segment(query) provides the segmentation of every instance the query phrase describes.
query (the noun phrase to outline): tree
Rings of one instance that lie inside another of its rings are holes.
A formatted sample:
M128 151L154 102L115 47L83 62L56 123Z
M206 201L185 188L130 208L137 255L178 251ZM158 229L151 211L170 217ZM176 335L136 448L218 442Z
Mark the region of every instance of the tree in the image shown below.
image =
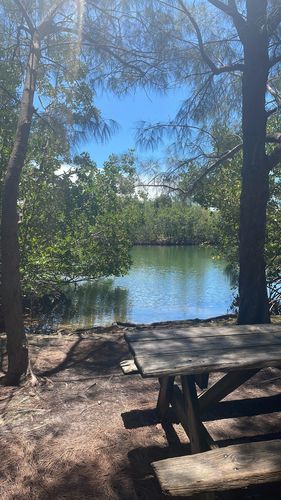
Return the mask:
M117 157L112 155L101 169L85 154L77 155L65 171L61 169L60 158L54 155L55 137L52 141L52 148L40 163L35 163L37 147L41 137L35 136L30 143L36 142L34 150L28 153L33 160L26 164L20 190L20 225L21 271L23 291L27 298L40 297L44 294L60 292L64 284L111 275L118 275L126 273L130 264L129 250L132 244L130 226L135 226L135 215L128 206L133 195L133 185L130 180L134 170L134 159L130 153Z
M8 363L7 383L14 385L28 372L28 348L23 326L21 281L20 276L20 252L18 238L18 197L21 174L26 157L34 114L38 115L67 140L69 144L82 138L89 132L96 138L107 138L110 132L110 128L93 104L95 75L100 80L105 69L107 76L112 73L115 59L120 66L120 55L114 55L112 47L113 40L118 40L118 29L112 27L112 19L106 20L98 2L86 2L90 9L85 9L85 18L83 18L83 4L74 0L43 1L39 0L6 0L1 4L0 18L4 31L13 41L16 58L14 62L22 71L18 90L22 90L15 134L4 181L2 201L1 241L2 253L2 285L5 326L7 337ZM93 31L90 39L87 29L87 21ZM9 48L8 37L4 41L5 51ZM46 142L45 149L49 148Z
M175 119L168 124L144 125L140 138L150 145L162 138L164 131L172 133L184 154L191 150L191 142L195 143L195 155L193 159L203 166L203 170L197 170L197 181L220 166L242 148L243 154L239 233L239 324L266 323L270 321L266 282L264 249L266 229L266 210L269 193L269 174L281 160L280 134L276 133L268 137L267 124L271 115L280 110L280 101L277 86L281 58L280 33L281 11L279 2L263 0L235 1L208 0L197 2L178 0L172 2L160 1L145 3L154 10L158 7L159 30L155 34L155 20L150 19L149 35L154 27L153 38L158 56L159 68L165 68L178 84L190 81L190 96L181 107ZM236 123L236 130L242 129L242 144L237 137L233 149L204 155L203 148L214 142L210 128L216 120L231 127ZM267 141L275 142L276 147L269 151L266 147ZM191 163L185 157L178 165L186 166ZM196 128L199 133L196 141L193 133ZM210 156L207 164L202 159Z
M214 171L204 177L198 186L194 195L198 202L207 207L213 206L217 210L219 231L217 250L226 260L234 284L238 286L239 258L239 242L238 238L239 222L239 201L241 194L241 173L242 153L238 153L233 159L227 161L219 171ZM269 175L269 201L267 205L267 219L265 252L267 287L269 294L270 313L279 314L281 305L280 284L281 273L280 264L281 211L280 186L280 165ZM278 130L280 125L278 118L271 117L268 131ZM182 189L187 189L188 183L188 176L183 176L181 183ZM222 130L221 139L223 140L224 134Z
M52 22L61 2L57 2L43 19L38 28L36 28L26 10L20 2L16 2L25 20L30 35L29 52L23 91L13 148L9 160L3 188L1 231L2 266L2 285L5 327L7 335L7 346L9 363L8 368L7 383L12 385L17 384L22 374L26 374L28 367L28 350L26 337L24 332L22 308L22 302L20 276L20 260L17 229L18 225L17 204L20 175L23 167L27 149L34 107L33 103L41 50L41 42L51 31Z
M14 63L14 51L6 49L4 41L2 29L1 31L0 48L0 124L0 181L2 186L7 164L11 150L13 137L15 132L15 125L17 118L17 93L16 91L20 81L20 72L18 67ZM2 331L4 327L2 293L1 286L0 288L0 327ZM0 205L1 207L2 195L2 188L0 194ZM8 35L8 46L10 46L10 41ZM1 265L1 259L0 257L0 267Z

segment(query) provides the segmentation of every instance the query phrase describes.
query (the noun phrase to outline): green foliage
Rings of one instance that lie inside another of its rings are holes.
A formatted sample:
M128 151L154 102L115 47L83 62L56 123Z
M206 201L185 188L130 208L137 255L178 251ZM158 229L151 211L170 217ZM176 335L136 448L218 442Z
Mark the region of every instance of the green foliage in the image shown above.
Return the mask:
M131 244L129 225L134 225L133 215L129 213L127 205L131 196L129 174L133 169L133 159L131 154L119 158L112 155L100 170L86 153L76 157L70 167L65 165L65 171L60 173L58 161L48 157L40 164L28 163L21 187L20 206L21 210L20 241L22 252L22 272L24 293L39 295L60 288L63 283L76 281L82 278L92 279L102 276L125 274L130 264L129 251Z
M214 243L217 238L216 230L217 226L216 221L217 215L198 205L188 205L183 202L169 199L162 196L153 200L148 200L141 202L137 202L139 218L138 224L135 229L135 241L144 244L180 244L178 245L193 244Z
M241 176L242 154L240 153L233 159L225 163L222 167L206 177L196 190L195 199L205 207L214 207L217 211L217 217L216 222L218 223L217 240L217 252L224 257L228 264L228 268L236 286L238 282L238 272L239 264L238 259L239 237L239 204L241 188ZM281 293L281 257L280 246L281 224L281 166L274 170L270 175L270 197L267 209L267 227L265 251L267 282L270 294L270 300L271 312L280 313ZM182 177L181 187L188 183L188 175Z
M238 278L238 256L239 234L239 204L241 188L241 178L240 174L242 161L241 154L238 154L232 161L228 161L219 169L206 177L196 190L195 199L205 207L211 207L216 210L217 216L217 250L225 259L228 264L228 268L236 281Z
M73 146L90 137L100 141L107 139L116 128L116 124L111 121L104 121L100 112L95 105L95 88L98 76L102 81L102 74L113 71L115 59L106 50L104 43L107 36L109 45L115 36L115 29L110 18L97 5L85 10L74 0L66 0L56 11L51 21L41 33L40 61L35 91L34 112L27 156L21 179L19 205L22 285L25 293L42 294L61 285L64 281L73 281L82 277L93 278L100 276L125 273L130 263L128 251L131 245L129 223L131 217L126 204L131 195L131 184L128 178L134 167L132 155L125 155L121 159L113 157L99 170L86 154L72 160ZM0 152L1 182L5 174L14 140L19 108L19 101L23 87L33 30L30 25L39 26L47 12L56 5L53 0L23 0L20 4L9 0L3 0L0 7ZM58 174L63 164L71 165L64 173ZM91 42L89 38L89 26L95 35Z

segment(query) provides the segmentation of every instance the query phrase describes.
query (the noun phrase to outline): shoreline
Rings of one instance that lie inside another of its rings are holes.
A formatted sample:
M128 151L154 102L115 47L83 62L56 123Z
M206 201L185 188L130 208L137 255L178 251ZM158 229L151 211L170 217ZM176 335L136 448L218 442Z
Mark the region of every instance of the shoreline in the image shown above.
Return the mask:
M147 242L142 242L140 241L134 242L133 247L138 246L163 246L169 247L174 246L187 247L191 246L208 247L215 247L217 243L204 242L198 243L200 242L186 242L184 243L169 241L155 240L157 241Z
M33 328L26 332L28 338L37 337L52 338L56 338L64 336L75 336L90 337L94 334L103 334L124 332L128 330L146 330L160 328L168 328L190 326L194 326L204 324L215 324L220 325L235 324L238 315L229 313L204 319L197 318L180 320L163 321L148 323L117 322L107 325L98 325L91 327L77 327L67 324L62 324L48 333L44 332L40 326L35 324ZM281 315L272 315L270 321L274 324L281 324ZM5 332L0 332L0 340L4 340L6 336ZM26 328L31 327L27 323Z

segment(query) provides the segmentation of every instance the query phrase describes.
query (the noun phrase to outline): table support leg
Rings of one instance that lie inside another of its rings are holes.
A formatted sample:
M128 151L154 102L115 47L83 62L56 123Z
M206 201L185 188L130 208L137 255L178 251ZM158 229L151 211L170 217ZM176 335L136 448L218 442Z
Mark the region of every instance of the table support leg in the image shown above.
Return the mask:
M210 407L217 403L226 396L232 392L241 385L254 375L260 370L258 369L252 369L239 372L231 372L227 374L216 383L213 385L206 391L199 396L198 400L199 404L199 408L201 413L205 411Z
M204 438L203 439L201 428L202 428L202 424L199 413L199 408L197 394L195 385L195 381L193 376L181 376L181 381L183 394L184 410L187 417L189 431L190 445L192 454L201 452L206 450L206 446Z
M167 417L167 413L169 408L169 405L173 388L174 381L175 377L168 377L164 376L159 378L159 382L160 386L157 404L157 410L159 414L162 421Z
M201 374L195 375L195 381L198 386L201 390L207 389L209 380L209 373L205 373Z
M173 390L171 398L171 404L174 409L179 421L180 422L188 437L190 436L189 422L184 403L184 397L182 392L180 388L175 383ZM202 441L204 441L203 446L204 444L204 450L215 449L219 447L214 441L204 425L201 420L198 419L198 426L200 426L200 431L199 431L202 436Z
M198 398L195 384L195 380L193 376L181 376L182 389L183 393L185 411L187 416L191 451L192 454L199 453L206 450L206 446L205 437L202 432L202 424L199 412ZM196 500L215 500L215 497L214 493L203 493L196 496Z

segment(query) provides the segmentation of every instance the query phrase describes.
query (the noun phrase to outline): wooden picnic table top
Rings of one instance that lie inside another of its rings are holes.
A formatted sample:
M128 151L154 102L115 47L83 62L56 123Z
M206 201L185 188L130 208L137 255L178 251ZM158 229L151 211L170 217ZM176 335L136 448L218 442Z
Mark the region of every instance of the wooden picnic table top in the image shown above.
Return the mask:
M265 324L267 325L235 325L219 327L215 326L201 326L170 329L162 329L140 330L126 333L125 338L134 356L135 362L140 372L143 377L152 377L171 376L179 374L184 375L199 374L214 371L221 371L225 372L281 365L281 325Z

